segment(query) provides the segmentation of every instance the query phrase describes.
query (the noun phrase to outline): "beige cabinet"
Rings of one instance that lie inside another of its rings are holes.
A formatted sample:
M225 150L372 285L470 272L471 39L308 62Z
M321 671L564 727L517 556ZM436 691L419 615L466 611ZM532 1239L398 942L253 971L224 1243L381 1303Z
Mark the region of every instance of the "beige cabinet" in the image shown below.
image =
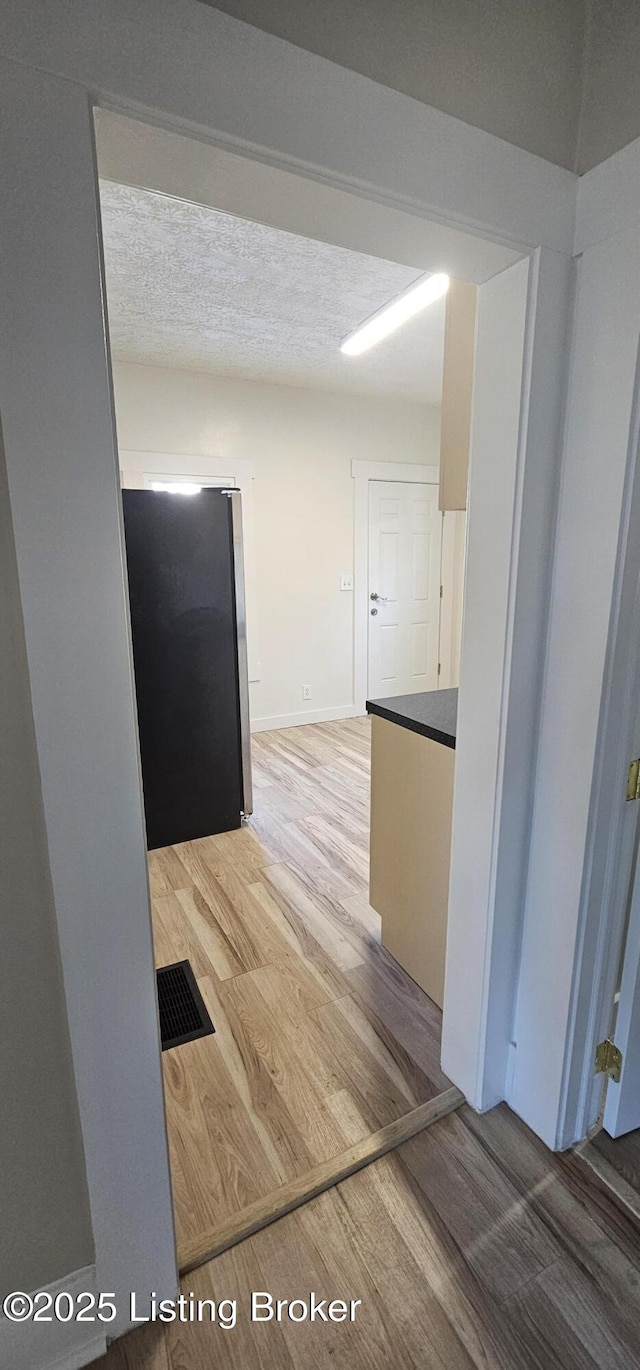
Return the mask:
M440 1008L443 1004L455 750L378 716L372 716L372 791L370 871L370 904L382 917L382 944Z
M440 487L439 508L443 510L466 510L475 355L477 287L469 283L451 279L446 304L441 422Z

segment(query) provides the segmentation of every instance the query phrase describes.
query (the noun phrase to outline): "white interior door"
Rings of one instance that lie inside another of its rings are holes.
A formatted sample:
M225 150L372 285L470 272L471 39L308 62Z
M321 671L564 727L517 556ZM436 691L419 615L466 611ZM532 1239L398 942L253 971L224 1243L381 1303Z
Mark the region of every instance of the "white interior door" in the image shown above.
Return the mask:
M438 685L442 516L438 508L438 486L429 484L379 481L369 481L368 693L372 699L436 689Z

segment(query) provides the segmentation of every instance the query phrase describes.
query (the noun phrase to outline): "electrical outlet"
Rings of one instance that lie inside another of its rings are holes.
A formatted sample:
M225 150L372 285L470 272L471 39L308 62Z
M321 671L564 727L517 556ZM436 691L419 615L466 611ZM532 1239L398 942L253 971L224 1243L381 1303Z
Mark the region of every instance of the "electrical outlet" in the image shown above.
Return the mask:
M302 697L304 701L311 700L312 696L312 689L311 685L302 685Z

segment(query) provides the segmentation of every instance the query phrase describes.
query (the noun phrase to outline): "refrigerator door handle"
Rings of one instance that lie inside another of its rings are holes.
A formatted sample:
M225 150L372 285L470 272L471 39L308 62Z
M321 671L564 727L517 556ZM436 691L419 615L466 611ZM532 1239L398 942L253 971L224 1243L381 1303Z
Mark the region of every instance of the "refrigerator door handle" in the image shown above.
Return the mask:
M239 699L242 779L243 787L243 816L249 816L253 811L253 801L249 696L244 558L241 494L239 490L223 490L231 504L233 552L233 565L235 589Z

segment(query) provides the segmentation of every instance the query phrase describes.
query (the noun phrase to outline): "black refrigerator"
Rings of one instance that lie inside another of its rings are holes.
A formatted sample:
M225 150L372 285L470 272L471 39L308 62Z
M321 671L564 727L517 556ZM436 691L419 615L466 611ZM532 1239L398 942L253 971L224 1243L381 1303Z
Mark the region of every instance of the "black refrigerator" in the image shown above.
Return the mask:
M205 487L190 493L144 490L123 490L124 524L142 773L148 849L158 848L238 828L252 804L241 497L239 491Z

